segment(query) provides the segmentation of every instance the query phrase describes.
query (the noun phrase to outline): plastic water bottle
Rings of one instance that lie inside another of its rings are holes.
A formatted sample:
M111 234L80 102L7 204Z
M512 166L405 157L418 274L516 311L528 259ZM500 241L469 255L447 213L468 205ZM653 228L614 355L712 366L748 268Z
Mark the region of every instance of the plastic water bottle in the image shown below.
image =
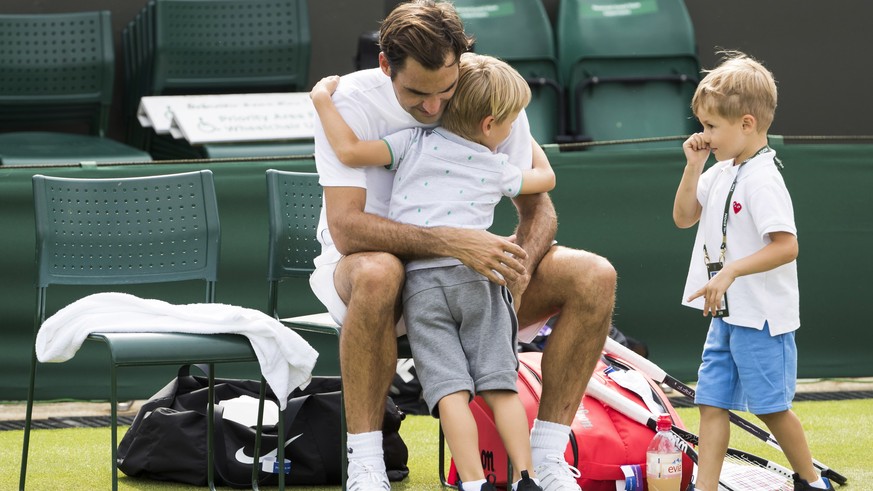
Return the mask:
M682 475L682 453L676 443L675 437L671 432L672 421L668 414L661 414L657 422L657 432L647 449L647 481L648 491L680 491Z

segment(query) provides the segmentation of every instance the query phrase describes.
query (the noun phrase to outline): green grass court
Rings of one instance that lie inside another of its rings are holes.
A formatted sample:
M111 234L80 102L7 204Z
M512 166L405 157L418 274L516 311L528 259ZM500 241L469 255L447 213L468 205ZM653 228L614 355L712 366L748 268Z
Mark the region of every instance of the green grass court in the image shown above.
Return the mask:
M873 399L862 400L797 402L794 408L804 425L814 457L848 477L850 483L842 489L861 491L870 491L873 486ZM95 490L108 489L110 484L109 451L109 428L71 429L34 430L32 434L27 490ZM408 416L402 426L401 433L410 451L410 477L401 483L394 483L392 489L402 491L439 490L437 466L437 420L426 416ZM23 431L2 431L0 435L0 490L17 489ZM778 452L734 426L732 436L732 446L787 464ZM134 479L120 475L119 490L153 491L199 489L184 485ZM696 433L698 424L697 409L681 408L678 412L688 428ZM293 489L338 489L331 487L299 487ZM752 415L742 414L753 421L758 422ZM127 429L121 427L120 436Z

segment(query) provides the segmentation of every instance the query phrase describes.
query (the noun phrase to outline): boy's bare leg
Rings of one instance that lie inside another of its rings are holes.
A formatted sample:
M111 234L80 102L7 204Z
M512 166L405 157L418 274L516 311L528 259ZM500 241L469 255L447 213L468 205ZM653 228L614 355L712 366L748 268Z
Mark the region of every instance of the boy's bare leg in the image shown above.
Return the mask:
M481 395L491 409L494 415L495 424L513 467L513 482L517 481L521 478L520 471L525 470L529 472L530 477L536 477L532 464L529 432L526 412L516 392L502 390L500 391L483 391Z
M395 256L385 253L358 253L344 257L338 265L335 274L335 283L338 293L348 306L340 338L340 355L346 417L348 432L352 434L381 431L384 415L385 399L396 369L396 340L395 327L399 314L399 298L405 276L403 264Z
M802 479L810 483L820 479L812 463L812 457L801 422L791 410L774 413L757 415L766 425L782 448L793 470L799 474Z
M700 435L698 475L695 485L696 490L718 491L718 482L726 451L729 445L730 435L729 417L727 409L704 405L700 405L700 427L699 431Z
M571 424L593 370L597 362L609 331L615 299L616 272L607 260L589 252L554 246L542 259L523 295L519 315L519 326L525 326L559 313L561 314L550 335L542 358L543 384L538 419L565 425Z
M438 403L441 425L459 475L462 482L469 482L485 479L481 463L476 422L469 407L470 395L466 390L444 396Z

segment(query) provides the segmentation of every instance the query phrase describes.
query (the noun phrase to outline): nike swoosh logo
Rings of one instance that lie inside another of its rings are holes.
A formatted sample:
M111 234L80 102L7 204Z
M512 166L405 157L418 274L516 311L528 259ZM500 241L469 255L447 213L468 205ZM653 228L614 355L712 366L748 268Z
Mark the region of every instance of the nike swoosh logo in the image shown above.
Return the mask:
M246 454L242 446L235 454L235 459L239 462L246 465L252 465L254 462L254 458ZM263 462L265 458L275 458L278 453L278 448L273 450L269 453L260 457L259 459L259 463ZM297 435L286 441L284 447L288 447L291 443L297 439L302 436L302 433Z

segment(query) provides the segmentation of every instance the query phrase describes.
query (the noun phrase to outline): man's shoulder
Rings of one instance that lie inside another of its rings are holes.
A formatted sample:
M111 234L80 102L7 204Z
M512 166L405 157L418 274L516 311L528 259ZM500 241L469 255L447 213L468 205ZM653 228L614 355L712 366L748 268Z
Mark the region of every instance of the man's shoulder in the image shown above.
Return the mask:
M390 85L390 79L378 68L355 71L341 77L341 82L334 95L334 100L337 102L343 100L358 100L359 94L378 93L384 92Z

